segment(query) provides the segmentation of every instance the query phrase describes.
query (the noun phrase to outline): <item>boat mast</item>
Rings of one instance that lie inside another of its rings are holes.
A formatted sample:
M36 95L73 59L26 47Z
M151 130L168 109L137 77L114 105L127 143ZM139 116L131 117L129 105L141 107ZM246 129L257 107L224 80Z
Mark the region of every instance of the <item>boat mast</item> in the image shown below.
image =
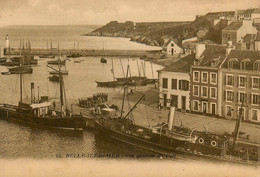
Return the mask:
M128 75L129 65L127 67L127 72L125 77L126 79L126 86L124 88L124 92L122 105L121 112L121 116L120 116L122 119L123 115L123 111L124 107L125 97L127 89L128 83L127 79Z
M123 66L121 59L120 57L120 62L123 74L123 75L126 79L127 75L126 77ZM127 70L127 72L128 72L128 71Z
M63 79L61 71L61 61L60 57L59 42L58 45L58 54L59 68L59 76L60 90L60 98L61 112L61 117L63 117L63 106L64 102L63 97Z
M112 71L113 77L113 81L115 81L114 69L113 58L111 58L112 64Z
M22 62L24 55L24 40L23 43L23 56L21 56L21 49L20 52L20 66L19 70L20 82L20 103L22 103L22 72L21 72L23 64L23 60ZM20 49L21 47L21 42L20 44Z
M243 97L241 108L240 106L239 112L239 116L237 121L236 124L234 131L234 135L233 133L234 137L233 144L233 149L235 146L235 144L238 138L239 134L239 130L242 119L242 112L244 104L244 99Z

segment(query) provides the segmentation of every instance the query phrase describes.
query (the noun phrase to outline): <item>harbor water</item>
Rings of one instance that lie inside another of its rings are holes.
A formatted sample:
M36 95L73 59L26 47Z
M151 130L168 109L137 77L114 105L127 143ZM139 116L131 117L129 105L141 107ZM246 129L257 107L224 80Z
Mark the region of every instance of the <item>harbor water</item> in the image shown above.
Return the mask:
M92 156L93 154L106 155L106 156L120 154L120 157L126 158L131 155L145 154L150 153L121 143L117 143L99 135L94 130L85 130L82 135L77 135L50 131L13 123L2 120L0 120L0 158L8 159L23 158L33 158L40 159L44 158L51 159L61 155L65 156L69 154L84 154L84 156ZM113 75L111 71L113 62L115 77L123 77L128 64L130 67L130 72L133 77L139 75L137 67L139 66L140 73L143 77L144 73L149 78L157 78L157 70L163 67L161 66L142 61L138 58L123 58L111 57L107 58L107 64L100 63L100 57L80 57L82 58L71 59L67 61L65 69L69 71L68 75L64 77L65 86L67 99L77 103L79 98L91 96L96 93L104 92L107 93L121 90L121 88L114 89L112 88L103 88L97 87L95 81L113 81ZM115 38L106 38L79 36L84 30L81 29L75 32L71 29L70 33L66 33L60 29L60 33L56 35L51 33L56 31L52 29L49 33L41 33L41 28L35 31L35 27L30 31L34 31L32 35L26 30L15 27L10 30L5 32L6 28L0 30L1 44L4 45L4 35L9 33L11 45L19 45L19 40L25 38L29 38L31 42L32 47L46 47L46 39L53 39L53 42L59 42L61 47L72 47L74 42L79 40L81 44L94 48L98 48L109 47L113 49L148 49L149 46L139 44L129 41L129 39ZM39 59L37 66L33 67L33 74L23 74L23 99L31 97L30 86L31 82L34 82L36 100L38 95L43 96L49 96L50 99L59 99L59 84L51 82L48 79L50 70L47 66L47 61L54 59ZM5 103L17 105L19 100L19 90L20 86L19 75L0 75L0 103ZM8 67L0 66L0 72L8 71ZM74 63L74 60L80 60L80 63Z

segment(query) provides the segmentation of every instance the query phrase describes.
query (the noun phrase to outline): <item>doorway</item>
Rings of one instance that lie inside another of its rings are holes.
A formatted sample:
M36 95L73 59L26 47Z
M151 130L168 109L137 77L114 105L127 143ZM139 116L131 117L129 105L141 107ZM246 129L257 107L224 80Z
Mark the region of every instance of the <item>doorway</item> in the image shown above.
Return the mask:
M211 103L211 114L214 115L216 114L216 104L215 103Z
M164 104L162 105L165 107L167 107L167 94L163 94L163 97L164 101L163 99Z
M202 111L205 115L207 112L207 102L202 102Z
M186 110L186 96L182 96L182 109L185 110Z

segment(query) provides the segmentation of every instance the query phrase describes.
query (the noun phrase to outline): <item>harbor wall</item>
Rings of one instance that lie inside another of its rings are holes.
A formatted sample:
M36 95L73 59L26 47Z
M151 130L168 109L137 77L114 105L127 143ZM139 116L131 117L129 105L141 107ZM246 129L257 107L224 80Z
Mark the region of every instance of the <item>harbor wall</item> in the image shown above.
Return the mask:
M30 54L33 55L47 55L49 54L56 55L59 53L62 55L73 54L78 54L81 56L123 56L140 57L149 54L157 53L161 53L161 50L146 50L148 51L142 50L105 50L81 49L60 49L58 53L58 50L56 49L51 49L53 50L47 49L41 49L33 48L30 50ZM20 49L18 48L9 48L11 49L4 48L4 55L19 55L20 53ZM29 52L27 51L25 50L25 52Z

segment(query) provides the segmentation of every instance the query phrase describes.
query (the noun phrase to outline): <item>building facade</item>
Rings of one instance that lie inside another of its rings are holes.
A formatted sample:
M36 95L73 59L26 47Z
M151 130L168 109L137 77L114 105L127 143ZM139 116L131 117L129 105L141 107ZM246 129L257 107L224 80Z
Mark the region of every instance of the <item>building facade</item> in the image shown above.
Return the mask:
M225 58L226 56L226 47L218 45L209 45L199 44L196 49L197 49L196 54L196 58L194 64L191 68L191 82L190 86L191 90L190 89L191 111L194 113L198 113L207 115L218 116L220 115L220 101L219 101L221 85L218 83L220 82L219 78L220 71L219 67Z
M232 50L227 57L223 63L221 67L221 71L222 83L221 81L222 88L221 105L221 117L231 118L235 119L239 117L239 109L242 108L241 113L243 120L247 121L260 122L260 51L252 51Z
M162 50L164 50L162 51L168 55L172 56L177 54L181 54L183 53L183 49L179 46L177 40L168 40L163 46Z
M257 29L253 26L253 22L250 20L244 20L241 22L233 22L222 30L222 44L227 44L231 42L234 45L239 42L240 42L242 38L246 36L248 34L257 34Z
M173 106L175 107L179 110L188 111L190 110L190 75L189 73L191 64L193 63L194 58L194 54L191 54L175 62L173 66L169 66L160 70L158 70L159 88L159 105L160 105L164 108L170 108L168 107Z

